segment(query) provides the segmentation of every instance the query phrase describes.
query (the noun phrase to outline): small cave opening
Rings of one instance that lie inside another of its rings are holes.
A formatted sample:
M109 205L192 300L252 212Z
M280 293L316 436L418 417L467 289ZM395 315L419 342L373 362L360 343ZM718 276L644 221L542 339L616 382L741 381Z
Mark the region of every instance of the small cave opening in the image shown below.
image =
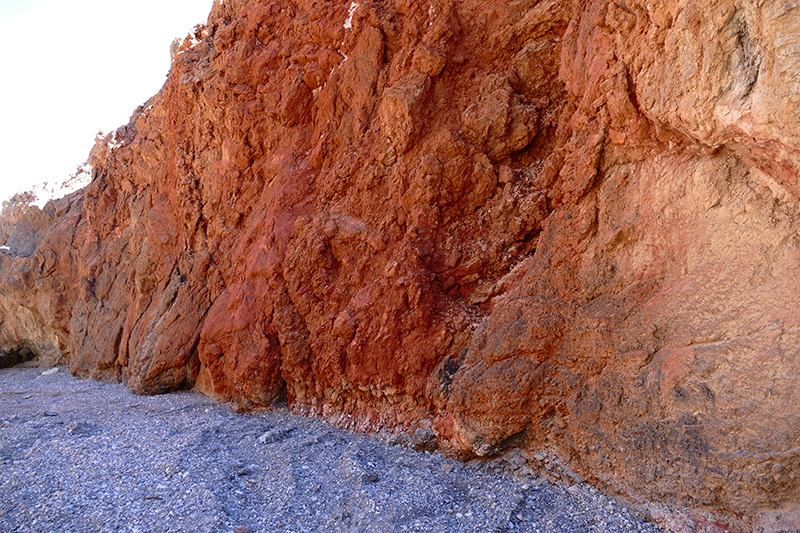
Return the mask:
M27 346L23 346L9 350L0 348L0 369L5 368L9 368L29 361L35 358L36 354Z

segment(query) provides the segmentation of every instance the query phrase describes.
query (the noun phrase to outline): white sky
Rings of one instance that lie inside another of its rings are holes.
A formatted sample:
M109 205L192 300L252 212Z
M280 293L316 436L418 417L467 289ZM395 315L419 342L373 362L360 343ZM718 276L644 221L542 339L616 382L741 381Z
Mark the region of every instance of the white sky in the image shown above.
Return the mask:
M0 202L14 193L38 183L66 178L87 158L97 132L109 132L126 123L136 107L158 92L166 78L170 63L169 48L174 37L184 37L197 23L206 22L213 0L0 0Z

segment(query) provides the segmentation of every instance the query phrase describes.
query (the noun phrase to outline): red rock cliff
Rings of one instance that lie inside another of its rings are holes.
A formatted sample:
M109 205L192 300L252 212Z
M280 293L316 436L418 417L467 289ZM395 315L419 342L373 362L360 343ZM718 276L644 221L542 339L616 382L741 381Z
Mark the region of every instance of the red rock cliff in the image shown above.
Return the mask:
M373 2L226 0L215 4L207 25L197 28L176 54L166 86L119 130L97 144L90 158L95 174L91 186L36 213L23 250L10 238L0 261L0 346L11 352L27 349L49 361L67 360L74 375L125 382L136 393L154 394L188 387L250 408L283 401L358 429L425 426L433 428L443 446L468 455L490 455L510 446L549 451L591 482L640 501L655 500L731 513L748 525L756 514L783 507L800 499L800 394L795 384L800 367L800 125L800 9L788 1L526 0L515 2L377 0Z

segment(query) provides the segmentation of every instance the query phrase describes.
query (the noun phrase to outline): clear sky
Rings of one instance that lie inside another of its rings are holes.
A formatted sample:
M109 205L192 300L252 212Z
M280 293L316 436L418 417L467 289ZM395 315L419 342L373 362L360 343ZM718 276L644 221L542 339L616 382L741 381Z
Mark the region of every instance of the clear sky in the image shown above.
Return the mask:
M0 201L20 190L37 183L65 178L87 159L97 133L112 131L126 123L135 108L157 92L165 81L170 62L169 47L175 37L185 37L196 24L206 22L213 0L0 0Z

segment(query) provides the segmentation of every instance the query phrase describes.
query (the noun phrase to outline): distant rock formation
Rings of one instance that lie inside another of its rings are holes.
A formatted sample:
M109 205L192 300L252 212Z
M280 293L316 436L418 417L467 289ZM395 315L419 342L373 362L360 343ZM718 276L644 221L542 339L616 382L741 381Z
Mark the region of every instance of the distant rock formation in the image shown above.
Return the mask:
M32 191L26 191L17 193L3 202L0 220L0 246L7 250L10 248L7 245L9 238L17 228L18 224L23 224L28 227L33 221L27 220L23 221L23 218L31 206L35 204L36 197ZM29 245L33 245L33 239L29 239Z
M249 409L281 402L361 431L391 427L430 429L443 447L467 455L487 456L511 447L548 452L577 477L639 501L654 500L716 512L741 528L782 520L800 496L800 309L800 85L800 10L787 1L527 0L512 2L378 0L358 3L253 0L216 1L209 20L180 44L166 86L121 128L98 142L90 157L94 179L84 191L29 216L28 254L0 254L0 344L7 352L25 347L48 361L67 360L74 375L124 382L137 393L152 394L190 387Z
M184 39L180 38L175 38L172 42L170 46L170 56L171 60L174 60L178 52L183 44Z

